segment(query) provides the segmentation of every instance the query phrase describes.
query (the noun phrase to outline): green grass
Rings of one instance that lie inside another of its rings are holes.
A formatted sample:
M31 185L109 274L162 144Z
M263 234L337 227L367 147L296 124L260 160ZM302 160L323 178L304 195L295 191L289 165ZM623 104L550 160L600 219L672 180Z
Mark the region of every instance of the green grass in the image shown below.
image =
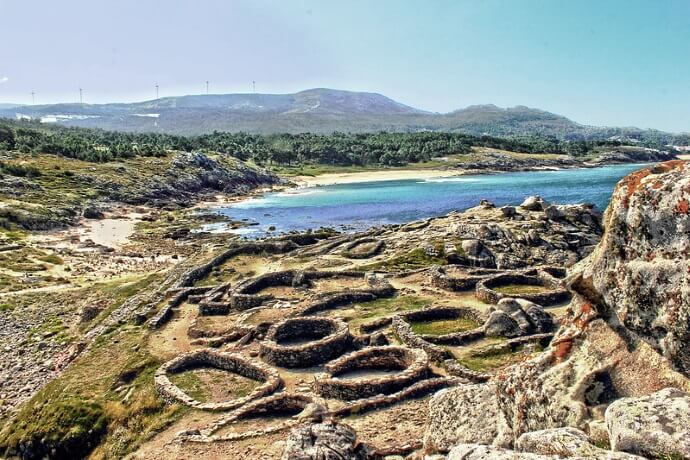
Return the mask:
M357 312L356 317L349 321L351 328L355 328L364 323L396 313L417 310L425 307L431 304L431 299L422 297L401 295L396 297L378 299L373 301L356 304L354 308Z
M208 401L209 395L206 386L202 381L197 373L193 371L186 371L184 372L176 373L169 376L170 381L181 389L191 397L198 401L203 402Z
M421 248L417 248L405 254L400 255L384 261L365 265L358 267L358 270L366 271L375 270L406 270L426 267L432 265L442 265L446 263L446 258L430 256Z
M147 332L145 328L125 325L115 329L105 336L101 336L87 352L75 361L57 378L44 387L26 403L22 407L17 416L0 431L0 457L8 450L30 442L37 449L46 449L45 457L54 449L64 458L83 458L96 446L89 459L122 458L184 413L185 409L176 404L167 404L158 396L154 386L153 375L161 363L146 352Z
M457 318L459 319L442 320L419 322L410 322L410 325L413 332L420 335L443 335L458 332L471 330L476 328L480 325L475 321L468 318Z
M55 265L61 265L65 262L62 258L55 254L45 254L47 255L37 257L37 259L43 262L44 262Z
M229 372L217 369L208 368L190 370L170 375L171 382L176 385L191 397L200 402L213 402L213 392L212 387L218 388L222 388L224 394L222 400L234 399L244 397L250 394L259 384L257 381Z
M508 295L519 295L534 294L538 294L546 292L550 290L550 288L543 286L537 285L515 284L508 284L492 288L495 291L501 294Z
M521 346L513 350L506 348L484 350L480 349L469 352L468 354L458 359L459 363L472 370L480 372L488 371L509 365L517 361L525 348ZM534 352L539 352L543 349L537 345Z

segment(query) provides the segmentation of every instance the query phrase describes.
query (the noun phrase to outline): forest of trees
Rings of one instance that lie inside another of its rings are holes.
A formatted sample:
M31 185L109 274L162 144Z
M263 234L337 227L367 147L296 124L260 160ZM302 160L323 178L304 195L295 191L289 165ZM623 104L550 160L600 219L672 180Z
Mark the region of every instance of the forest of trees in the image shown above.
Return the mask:
M334 165L383 165L390 166L427 161L435 157L469 152L473 145L529 153L565 153L582 157L596 147L621 145L619 141L567 141L547 137L527 136L504 138L441 132L352 134L346 133L334 133L329 135L307 134L281 134L265 135L221 132L189 137L151 133L131 133L82 128L70 128L27 121L0 120L0 150L15 150L26 153L46 153L95 162L103 162L138 156L160 156L172 151L213 151L227 154L263 165L295 165L308 163Z

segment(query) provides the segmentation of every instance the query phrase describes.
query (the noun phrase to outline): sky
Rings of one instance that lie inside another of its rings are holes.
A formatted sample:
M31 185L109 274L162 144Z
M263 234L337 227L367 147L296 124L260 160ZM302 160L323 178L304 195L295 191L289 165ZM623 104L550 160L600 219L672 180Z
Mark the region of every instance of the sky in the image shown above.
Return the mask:
M524 105L558 113L584 124L649 128L690 132L690 0L188 0L0 0L0 103L32 103L32 90L37 104L78 101L80 87L88 104L154 99L156 83L162 96L205 93L206 80L211 93L251 92L253 80L259 93L288 93L315 87L377 92L414 107L442 113L475 104Z

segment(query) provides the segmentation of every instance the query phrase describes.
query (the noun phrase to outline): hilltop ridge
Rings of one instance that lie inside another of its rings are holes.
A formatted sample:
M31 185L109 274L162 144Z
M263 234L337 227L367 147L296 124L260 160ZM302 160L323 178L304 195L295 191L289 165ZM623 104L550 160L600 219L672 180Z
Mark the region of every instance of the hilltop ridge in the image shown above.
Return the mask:
M586 126L561 115L539 109L522 106L503 108L491 104L470 106L447 113L433 113L409 106L377 93L316 88L288 94L239 93L174 96L133 103L88 104L68 103L46 105L0 106L0 117L13 118L27 117L72 126L93 127L120 131L153 132L190 135L221 131L267 134L278 133L331 133L335 131L359 133L384 131L395 132L444 131L477 135L510 136L541 135L571 140L619 138L646 141L657 138L660 142L684 145L690 142L687 136L630 127L622 128Z

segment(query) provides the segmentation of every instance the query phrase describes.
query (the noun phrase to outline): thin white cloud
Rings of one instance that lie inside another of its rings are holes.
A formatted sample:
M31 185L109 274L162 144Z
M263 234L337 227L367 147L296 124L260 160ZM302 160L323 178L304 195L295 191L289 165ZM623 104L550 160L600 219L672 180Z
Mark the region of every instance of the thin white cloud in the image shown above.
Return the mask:
M5 83L9 80L9 78L5 76L6 77L0 77L0 84Z

